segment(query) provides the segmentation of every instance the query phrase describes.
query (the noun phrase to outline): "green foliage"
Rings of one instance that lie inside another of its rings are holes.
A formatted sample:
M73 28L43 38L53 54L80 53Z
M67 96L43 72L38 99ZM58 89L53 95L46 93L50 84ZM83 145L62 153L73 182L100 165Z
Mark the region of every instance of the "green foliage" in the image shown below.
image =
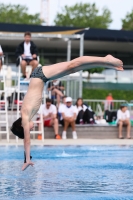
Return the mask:
M4 89L4 85L2 81L0 81L0 90L3 90Z
M40 59L39 63L43 66L45 65L45 60L43 56L41 56Z
M113 98L117 100L127 100L129 102L131 100L133 100L133 91L116 90L110 90L94 89L88 89L84 88L83 91L83 98L86 99L105 99L108 94L111 93L112 93Z
M94 68L86 70L84 70L89 72L89 76L90 76L90 74L96 73L100 73L105 69L101 67L97 68ZM89 78L90 77L88 77L88 78Z
M28 8L25 6L18 5L6 4L8 5L1 3L0 4L0 22L7 23L14 23L18 24L16 23L23 24L34 24L38 25L42 23L42 21L40 19L40 15L39 13L33 14L35 15L28 14Z
M103 8L101 14L99 14L99 11L95 4L91 4L87 3L86 4L80 3L78 5L78 3L73 6L69 7L67 6L66 5L62 11L62 13L57 13L57 15L54 21L56 25L63 26L72 26L81 27L100 28L108 28L108 27L112 21L111 17L111 13L107 8ZM99 73L103 71L103 70L102 66L101 68L97 68L88 70L89 74L91 73L95 73L95 72Z
M125 19L122 19L122 28L125 30L133 30L133 8L131 12L132 13L127 13L127 16L126 14Z
M54 21L56 25L63 26L70 26L83 27L100 28L108 28L110 24L112 21L111 17L111 13L107 8L103 8L101 14L99 14L99 11L95 4L91 4L87 3L83 4L84 3L74 4L76 5L70 7L66 6L64 8L62 11L62 13L57 13L57 14Z

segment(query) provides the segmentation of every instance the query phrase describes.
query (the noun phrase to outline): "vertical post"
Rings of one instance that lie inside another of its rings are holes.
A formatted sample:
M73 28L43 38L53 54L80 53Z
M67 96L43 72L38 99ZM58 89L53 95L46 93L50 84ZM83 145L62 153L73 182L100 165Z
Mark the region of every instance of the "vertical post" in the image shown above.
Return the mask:
M41 123L42 137L42 141L44 141L45 137L45 132L43 120L43 115L41 115ZM46 88L44 88L43 95L44 96L43 100L43 104L46 104ZM51 98L51 97L50 96L50 98Z
M8 67L8 53L6 53L5 59L6 57L5 63Z
M72 40L68 39L67 44L67 61L70 61L71 59L71 41ZM68 74L67 79L67 96L69 96L70 90L69 76Z
M116 83L118 83L118 74L117 70L115 70L116 72L115 73L116 75L115 80L116 78Z
M80 37L80 57L84 55L84 35L83 33ZM82 78L82 71L80 71L80 75L79 86L79 97L82 97L82 91L83 87Z
M41 126L42 136L42 141L44 141L44 126L43 119L43 115L41 113L41 120L40 118L41 122Z
M20 99L20 88L21 90L20 85L20 81L21 67L19 63L18 70L18 86L17 91L18 89L17 94L17 120L19 118L19 114L20 112L19 108L20 102L19 103ZM16 135L16 142L18 142L18 138ZM21 57L19 58L20 60L21 63Z

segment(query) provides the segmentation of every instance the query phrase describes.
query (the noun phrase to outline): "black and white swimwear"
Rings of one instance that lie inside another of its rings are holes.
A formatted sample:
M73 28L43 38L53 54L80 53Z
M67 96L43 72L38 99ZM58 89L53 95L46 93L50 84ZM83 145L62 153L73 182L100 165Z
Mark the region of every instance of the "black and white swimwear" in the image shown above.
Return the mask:
M35 69L32 73L30 77L33 78L39 78L44 82L46 83L49 79L44 76L46 75L44 75L42 70L42 66L36 68Z

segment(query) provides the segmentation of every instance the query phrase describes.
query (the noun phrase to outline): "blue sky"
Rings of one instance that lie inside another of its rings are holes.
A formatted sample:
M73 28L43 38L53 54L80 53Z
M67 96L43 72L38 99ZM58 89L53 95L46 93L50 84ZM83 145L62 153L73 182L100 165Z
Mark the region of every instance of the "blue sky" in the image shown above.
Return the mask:
M49 0L49 25L54 25L54 23L53 22L57 12L61 10L61 8L65 6L66 4L69 6L73 5L76 3L81 3L79 2L86 3L96 3L97 7L101 10L103 7L107 7L111 12L113 21L109 28L112 29L121 29L121 19L124 18L128 11L130 13L133 8L133 0ZM12 1L6 0L2 1L0 0L0 2L25 5L29 8L29 13L33 14L38 12L40 13L41 8L40 4L41 0L22 0L24 1L16 0L10 0Z

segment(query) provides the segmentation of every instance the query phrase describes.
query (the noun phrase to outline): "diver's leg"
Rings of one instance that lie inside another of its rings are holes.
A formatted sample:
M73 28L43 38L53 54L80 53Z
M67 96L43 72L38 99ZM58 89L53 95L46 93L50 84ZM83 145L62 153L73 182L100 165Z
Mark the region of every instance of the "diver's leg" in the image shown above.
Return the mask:
M76 59L66 62L59 63L48 66L43 66L43 68L42 69L45 76L50 79L58 78L64 76L68 74L73 73L80 70L83 70L85 65L86 65L86 68L89 69L96 67L98 67L98 63L102 64L99 66L101 67L103 63L103 66L104 64L106 68L107 67L112 68L118 70L123 70L122 65L123 67L123 64L121 60L117 59L110 55L106 55L108 56L102 57L84 56L76 58ZM93 65L94 63L95 65L95 66Z

